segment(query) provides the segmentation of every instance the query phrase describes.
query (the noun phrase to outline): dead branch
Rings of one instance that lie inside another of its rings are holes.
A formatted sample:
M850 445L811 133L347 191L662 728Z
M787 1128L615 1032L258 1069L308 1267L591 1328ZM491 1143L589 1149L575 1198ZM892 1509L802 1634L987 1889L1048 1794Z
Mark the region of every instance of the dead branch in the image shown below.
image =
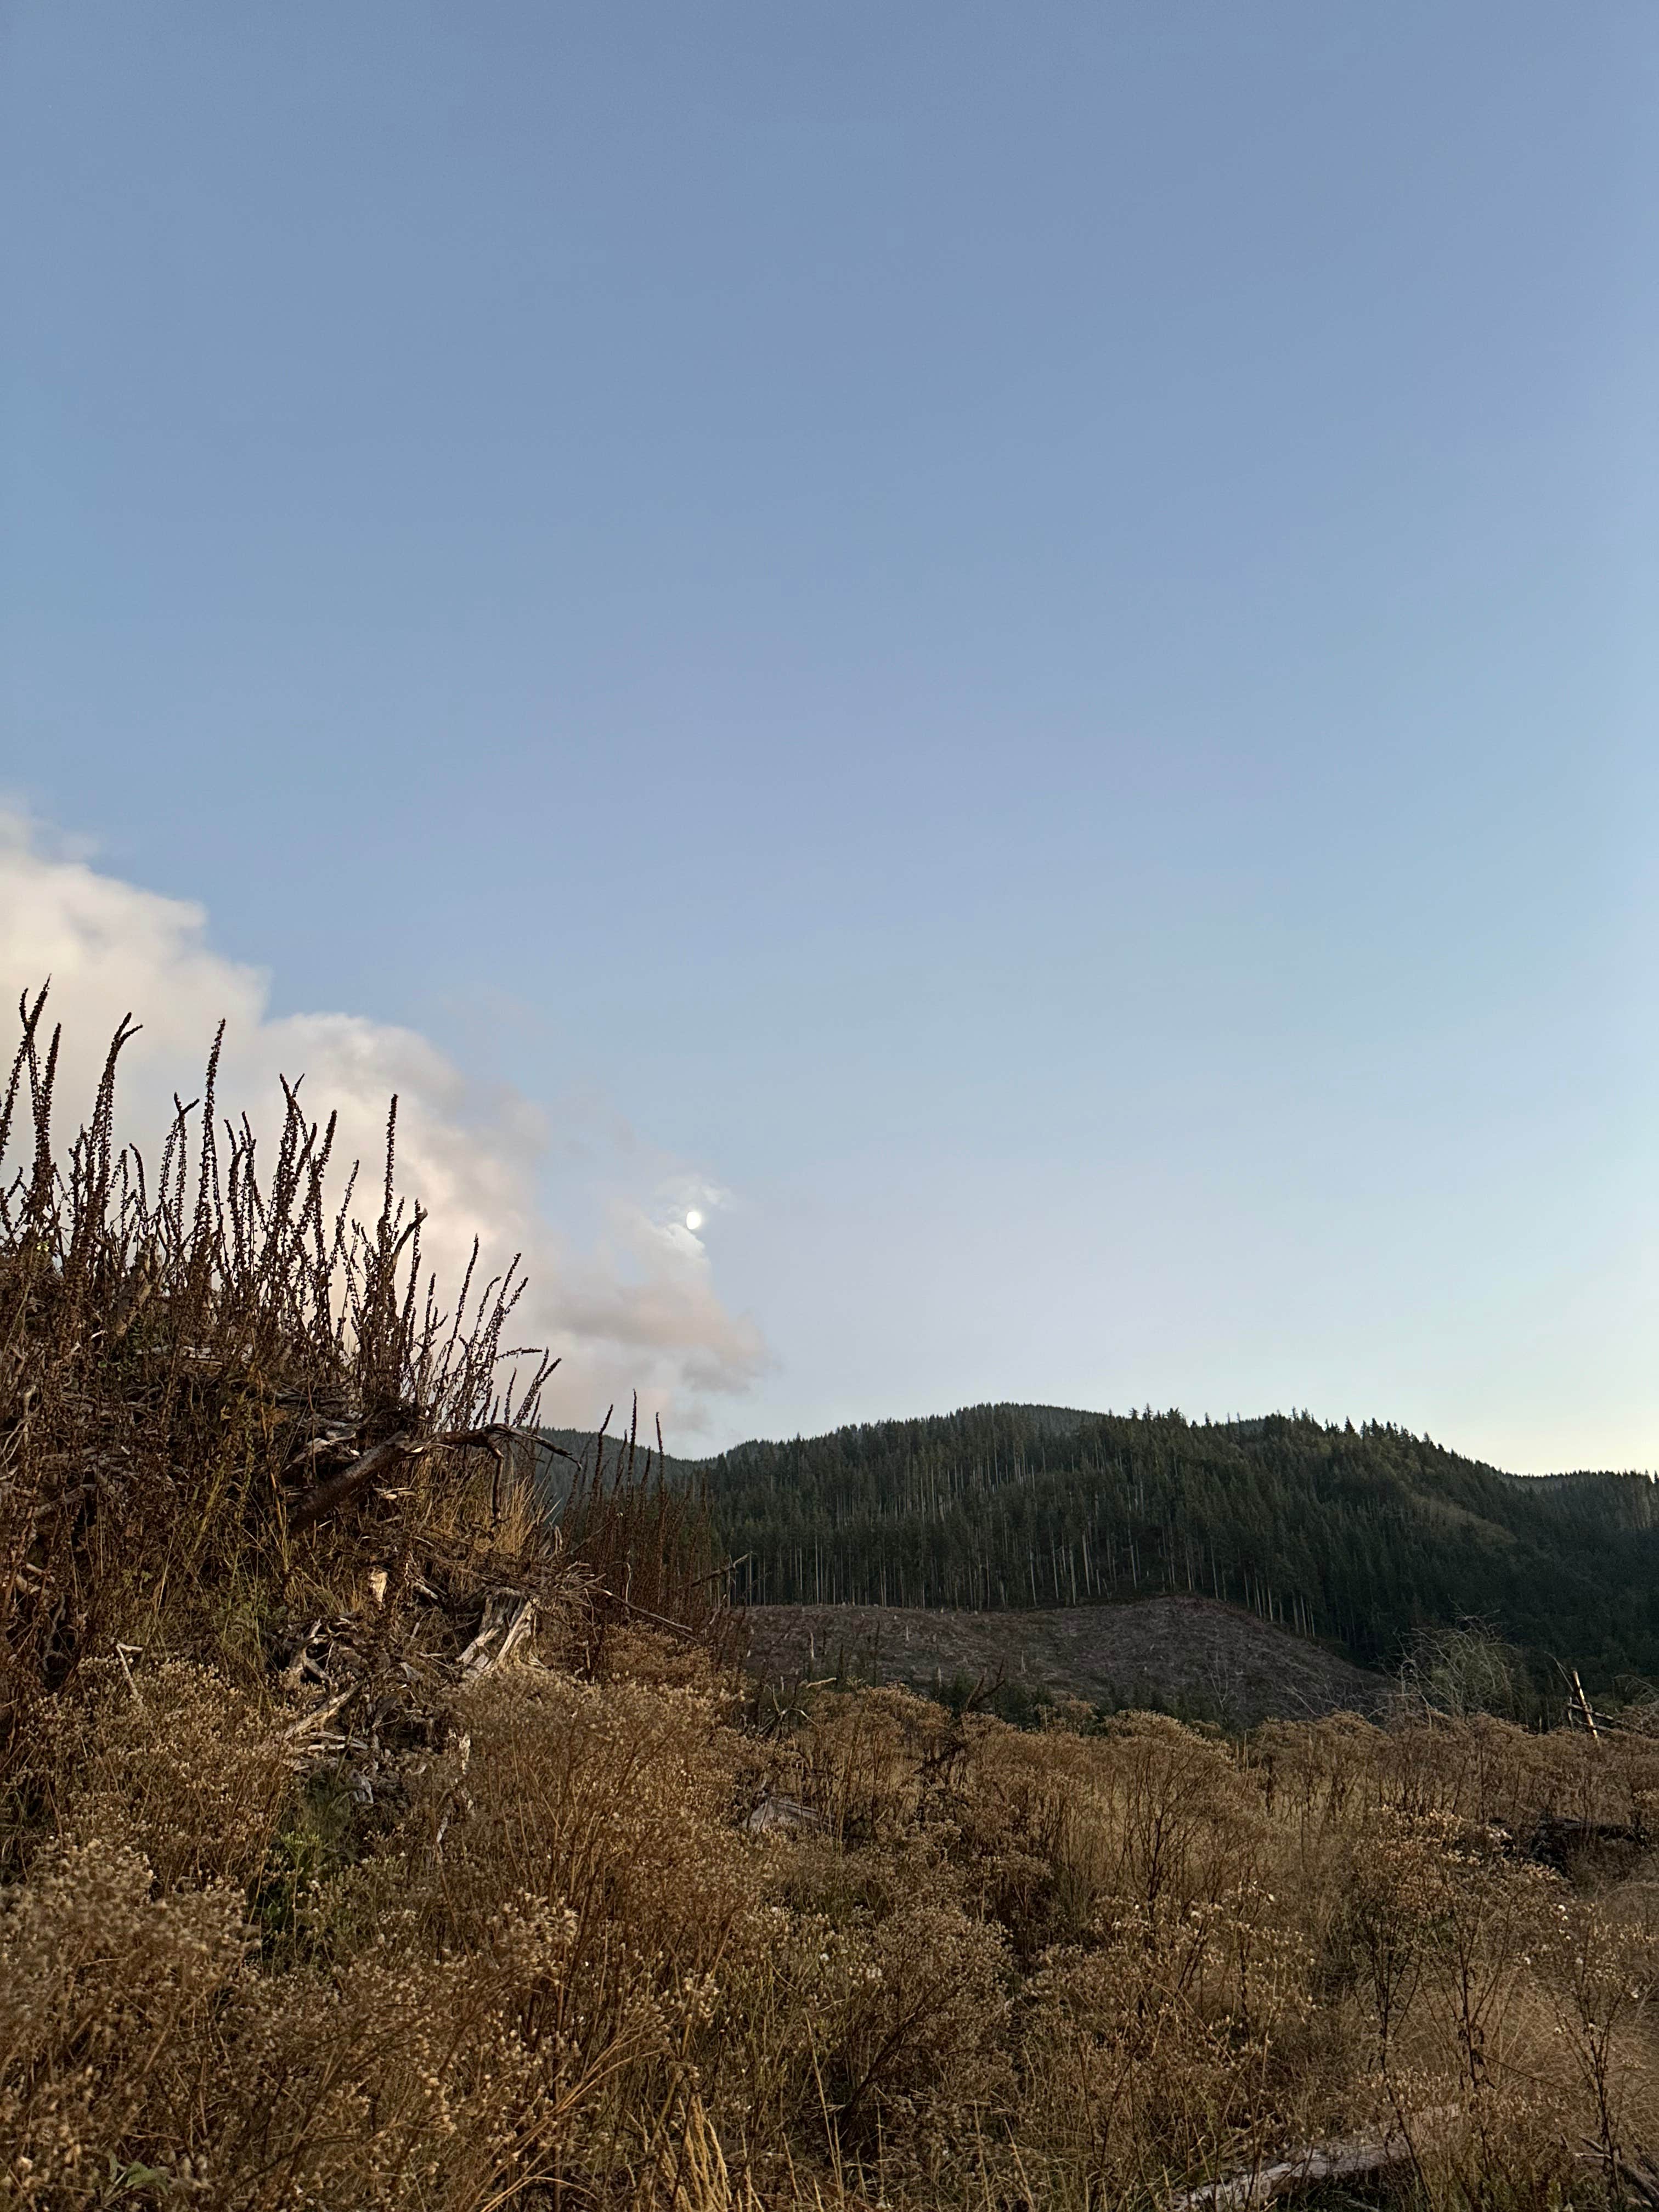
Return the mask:
M308 1492L289 1510L289 1532L297 1532L358 1497L374 1476L397 1458L415 1459L437 1449L480 1449L489 1451L500 1468L506 1445L526 1433L499 1423L475 1429L444 1432L420 1441L404 1431L370 1448L341 1474Z
M398 1456L411 1455L418 1449L410 1436L403 1431L362 1453L344 1473L308 1492L289 1510L289 1529L295 1534L358 1496L377 1472Z

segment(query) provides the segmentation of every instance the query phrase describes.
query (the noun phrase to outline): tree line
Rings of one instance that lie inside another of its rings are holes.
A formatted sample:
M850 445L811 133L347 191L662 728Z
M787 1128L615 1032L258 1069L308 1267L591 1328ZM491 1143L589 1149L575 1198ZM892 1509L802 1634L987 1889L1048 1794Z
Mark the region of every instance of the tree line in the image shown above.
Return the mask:
M996 1404L928 1419L856 1425L820 1437L747 1443L696 1466L735 1566L733 1592L744 1603L838 1602L984 1609L1055 1607L1173 1591L1209 1595L1339 1645L1363 1664L1390 1664L1424 1625L1475 1616L1490 1623L1546 1669L1559 1660L1607 1687L1626 1674L1659 1675L1659 1500L1648 1474L1595 1473L1518 1478L1389 1424L1322 1425L1302 1413L1224 1423L1189 1422L1177 1411L1113 1415Z

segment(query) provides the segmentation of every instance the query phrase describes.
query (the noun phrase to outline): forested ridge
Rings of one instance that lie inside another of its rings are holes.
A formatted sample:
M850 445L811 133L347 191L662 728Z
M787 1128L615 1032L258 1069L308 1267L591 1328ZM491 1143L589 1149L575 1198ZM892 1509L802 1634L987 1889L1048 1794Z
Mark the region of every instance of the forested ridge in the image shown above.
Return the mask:
M1384 1423L1324 1426L1304 1414L1197 1424L1174 1412L1121 1416L1000 1404L926 1419L858 1425L816 1438L749 1443L698 1464L736 1568L735 1591L746 1603L845 1602L997 1608L1067 1605L1168 1590L1207 1594L1339 1644L1363 1664L1390 1663L1419 1626L1481 1617L1543 1664L1559 1657L1603 1686L1626 1673L1659 1677L1659 1494L1646 1474L1582 1473L1537 1478L1512 1475Z

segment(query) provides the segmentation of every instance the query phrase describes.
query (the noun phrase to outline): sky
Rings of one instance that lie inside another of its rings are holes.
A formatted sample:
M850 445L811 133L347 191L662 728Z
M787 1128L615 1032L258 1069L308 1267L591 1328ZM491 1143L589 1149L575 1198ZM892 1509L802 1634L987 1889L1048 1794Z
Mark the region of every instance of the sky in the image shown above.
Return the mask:
M473 1235L530 1255L532 1321L564 1355L550 1411L585 1421L637 1385L684 1450L990 1400L1389 1419L1519 1470L1659 1464L1659 1043L1655 1032L1659 795L1659 15L1646 2L1260 5L590 4L4 5L0 48L0 985L13 994L48 970L83 1073L127 1005L144 1021L128 1108L141 1138L227 1014L235 1078L258 1108L283 1066L372 1146L387 1089L404 1097L410 1173L459 1253Z

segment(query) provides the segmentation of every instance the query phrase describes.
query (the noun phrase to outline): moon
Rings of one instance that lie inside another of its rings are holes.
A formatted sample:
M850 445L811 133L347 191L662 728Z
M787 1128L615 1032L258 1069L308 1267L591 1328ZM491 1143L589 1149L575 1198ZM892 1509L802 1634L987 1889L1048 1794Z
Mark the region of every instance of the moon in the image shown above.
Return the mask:
M694 1233L703 1225L704 1216L701 1212L694 1208L687 1212L684 1218L684 1224L687 1230Z

